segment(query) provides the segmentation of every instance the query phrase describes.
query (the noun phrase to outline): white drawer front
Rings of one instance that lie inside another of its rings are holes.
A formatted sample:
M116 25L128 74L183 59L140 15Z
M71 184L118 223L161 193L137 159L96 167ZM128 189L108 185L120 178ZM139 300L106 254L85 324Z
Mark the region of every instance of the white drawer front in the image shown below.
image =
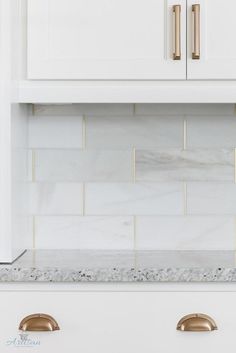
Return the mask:
M210 349L217 353L227 352L228 353L235 352L234 340L236 329L236 293L232 292L225 293L219 292L129 292L0 292L0 352L5 353L21 351L27 352L22 347L29 345L31 349L26 348L31 352L84 353L168 353L193 353L206 352ZM42 312L52 315L58 322L61 330L53 332L29 333L25 342L20 341L18 326L23 317L38 312ZM219 330L210 332L181 332L176 330L177 323L183 316L194 312L208 314L215 320Z

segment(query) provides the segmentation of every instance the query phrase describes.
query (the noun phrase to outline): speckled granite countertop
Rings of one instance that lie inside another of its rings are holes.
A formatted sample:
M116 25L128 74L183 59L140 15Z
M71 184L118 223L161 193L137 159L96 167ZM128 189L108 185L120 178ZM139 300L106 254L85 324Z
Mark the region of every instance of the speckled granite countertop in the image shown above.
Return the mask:
M130 251L103 251L55 250L37 250L35 251L28 251L11 265L0 265L0 282L236 282L236 253L233 251L140 251L136 252Z

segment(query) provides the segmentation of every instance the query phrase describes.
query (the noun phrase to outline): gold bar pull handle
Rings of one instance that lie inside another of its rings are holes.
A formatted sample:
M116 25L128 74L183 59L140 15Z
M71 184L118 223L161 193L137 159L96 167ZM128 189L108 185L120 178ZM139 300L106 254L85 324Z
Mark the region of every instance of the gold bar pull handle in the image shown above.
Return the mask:
M181 5L173 5L174 21L175 22L174 29L174 45L173 60L181 60Z
M192 59L195 60L199 60L200 58L200 4L193 4L192 6L192 10L194 18L193 27L193 46Z

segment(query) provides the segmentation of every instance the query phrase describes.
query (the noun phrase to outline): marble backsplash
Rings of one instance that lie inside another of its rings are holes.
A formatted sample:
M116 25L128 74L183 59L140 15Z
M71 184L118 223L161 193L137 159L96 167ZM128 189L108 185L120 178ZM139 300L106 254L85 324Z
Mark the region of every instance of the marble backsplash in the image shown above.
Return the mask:
M32 107L32 113L29 119L29 176L30 198L30 233L28 248L55 249L119 249L196 250L234 250L236 246L236 195L235 172L236 124L235 106L231 104L135 104L75 104L71 105L37 105Z

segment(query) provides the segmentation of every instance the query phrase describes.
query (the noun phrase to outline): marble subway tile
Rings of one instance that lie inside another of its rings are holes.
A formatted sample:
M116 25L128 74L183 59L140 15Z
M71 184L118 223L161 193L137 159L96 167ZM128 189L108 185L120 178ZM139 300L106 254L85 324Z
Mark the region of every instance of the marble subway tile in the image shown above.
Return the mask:
M236 147L236 116L225 116L215 116L214 117L206 116L196 117L198 116L187 117L187 148L232 148Z
M230 216L183 216L171 217L167 216L161 217L152 217L148 216L144 217L141 216L136 218L136 248L139 250L217 250L234 250L235 246L235 218Z
M195 215L208 215L212 214L219 215L236 215L236 184L232 183L214 182L209 183L187 183L187 213Z
M196 115L213 115L211 116L222 115L226 116L229 115L234 115L234 104L135 104L135 113L138 115Z
M184 150L176 149L167 149L163 150L136 150L136 179L139 181L234 181L234 150L232 149L211 150L207 149Z
M133 217L100 217L58 216L36 217L35 225L36 235L36 248L41 249L120 249L133 249L134 240L133 229Z
M36 104L34 107L34 111L35 115L59 115L63 116L72 115L76 116L81 115L104 116L119 115L133 115L134 109L133 104L112 104L100 103L98 104L59 104L55 105L51 104L47 105L48 104Z
M87 124L86 128L87 136L87 148L94 148L129 149L132 148L153 148L157 147L159 148L172 147L181 148L183 145L183 119L180 117L120 117L100 117L102 118L91 117L87 119Z
M61 215L65 214L76 215L81 215L83 211L83 185L80 183L29 183L30 191L30 214L35 215Z
M77 182L96 182L115 181L119 182L132 180L132 150L128 151L82 150L36 150L36 181L63 181L70 182L68 181Z
M179 215L183 214L184 210L184 206L183 187L182 183L138 183L134 184L130 183L109 183L103 184L95 183L86 184L85 195L85 209L86 215L164 215L168 214Z
M72 148L83 148L83 135L82 131L83 127L82 117L76 116L37 116L33 115L29 117L29 148L61 148L65 149Z

